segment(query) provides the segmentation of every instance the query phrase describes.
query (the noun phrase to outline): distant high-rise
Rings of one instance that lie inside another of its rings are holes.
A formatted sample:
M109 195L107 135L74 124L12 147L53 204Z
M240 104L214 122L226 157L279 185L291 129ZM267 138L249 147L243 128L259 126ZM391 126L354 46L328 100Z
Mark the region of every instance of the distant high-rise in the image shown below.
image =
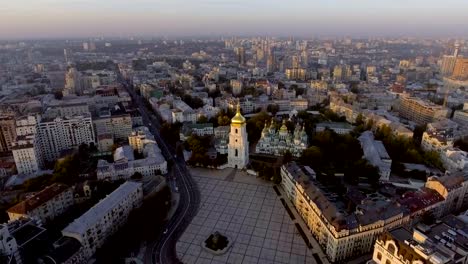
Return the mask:
M1 116L0 119L0 152L7 152L11 151L12 145L16 138L16 126L15 117L13 116Z
M457 41L455 44L454 57L457 58L459 54L460 45Z
M245 65L245 48L243 47L238 47L236 50L238 63L241 65Z
M69 68L65 76L65 86L63 92L64 95L77 94L81 94L82 92L82 87L80 75L76 68Z
M274 72L276 69L276 64L275 60L274 53L273 51L270 51L268 55L267 62L267 72L270 73Z
M453 71L452 78L457 79L464 80L468 79L468 58L457 58L456 62L455 63Z
M442 59L441 68L441 74L444 76L451 76L454 72L455 66L459 57L459 51L460 47L459 43L455 43L454 55L444 55Z

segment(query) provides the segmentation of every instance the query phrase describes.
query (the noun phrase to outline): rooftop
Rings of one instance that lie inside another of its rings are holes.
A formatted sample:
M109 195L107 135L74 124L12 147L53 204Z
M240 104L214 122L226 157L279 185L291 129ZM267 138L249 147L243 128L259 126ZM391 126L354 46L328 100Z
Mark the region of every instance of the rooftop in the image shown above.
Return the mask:
M105 198L95 205L80 217L76 219L61 232L70 233L82 234L84 233L106 215L109 210L111 210L124 200L132 193L139 188L141 188L142 184L135 182L127 181L121 185L114 191Z
M9 213L22 214L26 214L31 211L37 208L41 205L52 199L63 192L69 188L66 185L54 183L38 193L8 209L7 212Z

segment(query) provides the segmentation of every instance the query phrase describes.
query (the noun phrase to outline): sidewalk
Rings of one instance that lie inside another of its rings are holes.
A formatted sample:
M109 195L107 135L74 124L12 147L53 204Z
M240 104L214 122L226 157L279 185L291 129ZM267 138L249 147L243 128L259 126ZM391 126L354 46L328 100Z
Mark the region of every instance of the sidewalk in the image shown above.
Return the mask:
M309 242L310 242L313 248L311 249L312 253L313 254L317 254L320 259L320 261L324 264L330 264L330 263L320 245L311 234L310 230L309 229L297 211L295 207L291 202L280 185L277 185L277 188L282 196L278 196L278 199L283 198L293 214L295 218L295 220L290 219L292 220L294 224L299 224L304 232L308 235Z

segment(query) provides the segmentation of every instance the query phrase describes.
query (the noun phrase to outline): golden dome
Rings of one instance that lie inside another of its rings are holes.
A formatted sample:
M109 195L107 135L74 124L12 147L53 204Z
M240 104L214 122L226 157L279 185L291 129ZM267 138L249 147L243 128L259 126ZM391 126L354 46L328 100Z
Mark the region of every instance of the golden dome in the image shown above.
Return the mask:
M281 128L280 126L280 131L284 132L288 132L288 129L286 125L286 121L284 119Z
M240 111L240 105L237 105L237 110L236 114L231 120L231 124L243 124L247 121L246 120L242 115Z

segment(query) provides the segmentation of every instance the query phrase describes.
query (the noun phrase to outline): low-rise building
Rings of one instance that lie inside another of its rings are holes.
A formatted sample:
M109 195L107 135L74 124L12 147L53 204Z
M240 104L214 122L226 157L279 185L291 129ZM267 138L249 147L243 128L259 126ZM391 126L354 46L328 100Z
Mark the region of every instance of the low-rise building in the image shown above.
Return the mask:
M383 145L382 141L378 141L374 140L374 134L370 131L366 131L358 138L361 144L364 154L365 158L370 162L370 164L378 168L380 172L380 181L388 181L390 176L391 171L391 167L392 161L386 150L384 145Z
M211 123L197 124L186 124L188 123L184 124L180 131L180 140L184 141L189 137L192 135L196 135L201 137L206 136L210 136L214 134L213 124Z
M28 263L32 263L32 261L36 261L33 249L36 246L40 246L43 242L45 238L44 236L46 231L38 219L21 218L4 224L0 224L0 263L14 263L19 264Z
M120 179L128 179L136 173L140 173L142 176L147 177L154 176L156 173L167 174L167 163L160 149L155 141L153 136L146 127L139 127L129 137L130 145L119 148L114 155L114 163L111 163L105 160L99 160L97 166L97 179L104 179L116 180ZM144 158L134 160L133 150L143 155Z
M403 227L396 228L384 233L376 240L372 260L368 261L367 264L405 264L410 263L414 264L435 263L467 263L468 259L468 236L466 232L468 228L467 224L452 215L443 218L441 222L432 226L418 225L411 231Z
M63 236L77 239L81 244L87 258L91 257L95 253L97 249L103 245L107 238L118 230L121 226L125 224L131 211L141 206L143 199L143 189L141 183L127 181L81 216L75 220L61 231Z
M347 123L341 122L327 122L325 123L320 123L316 124L316 132L321 132L327 129L333 130L335 133L343 135L346 134L350 133L354 128L353 126Z
M24 217L40 219L43 222L47 222L62 214L74 204L72 189L62 184L54 183L43 190L10 208L7 211L10 221L13 221Z

